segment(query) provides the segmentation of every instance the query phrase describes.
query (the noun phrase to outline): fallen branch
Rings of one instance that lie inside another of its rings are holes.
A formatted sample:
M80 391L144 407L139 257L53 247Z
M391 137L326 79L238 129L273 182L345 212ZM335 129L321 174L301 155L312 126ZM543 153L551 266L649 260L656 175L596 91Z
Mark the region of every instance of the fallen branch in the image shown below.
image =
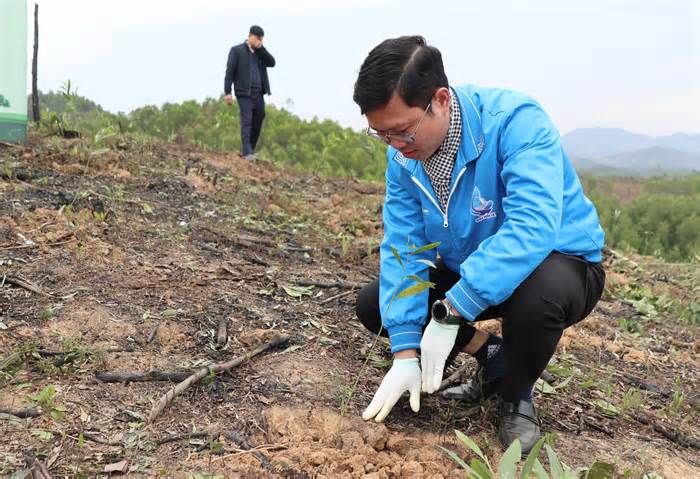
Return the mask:
M35 457L33 453L30 452L25 454L25 462L30 471L31 477L33 479L52 479L52 476L44 463Z
M282 245L281 248L287 251L294 252L310 253L314 251L315 250L311 247L302 246L288 245Z
M43 357L54 357L53 366L60 367L72 362L80 357L84 354L76 350L66 351L54 351L39 349L34 352ZM109 348L99 351L90 352L89 354L125 352L133 352L133 347L128 347L124 348L118 347L114 348Z
M84 440L88 440L95 443L103 445L112 446L123 446L122 442L114 441L108 441L100 438L90 433L84 432L78 432L77 434L82 436Z
M696 449L700 449L700 439L688 436L679 431L675 431L669 430L662 426L652 419L640 414L630 414L630 417L639 422L645 425L650 425L656 431L672 442L685 447L692 447Z
M225 437L232 442L236 444L240 447L242 451L251 453L255 455L265 468L269 468L271 465L270 461L263 454L257 450L258 448L251 445L244 436L243 436L234 430L224 433Z
M24 249L35 248L37 247L36 243L31 245L24 245L8 246L0 247L0 251L13 250L19 250Z
M146 344L150 344L155 338L158 331L159 325L159 323L157 323L153 329L151 331L146 339Z
M462 365L449 376L442 381L437 391L440 391L453 384L459 381L464 373L469 367L468 362ZM551 374L544 370L539 377L549 383L553 383L555 378Z
M24 419L25 418L29 418L40 417L41 413L35 409L29 408L17 410L13 410L0 408L0 413L7 414L20 418Z
M251 358L271 348L282 344L288 341L289 337L284 335L275 335L270 341L259 346L253 350L229 361L224 363L219 363L202 368L194 374L189 377L166 392L153 407L147 419L147 423L152 423L157 417L174 399L200 380L212 373L225 372L233 368L238 366Z
M270 247L276 248L278 246L274 242L263 238L253 237L254 236L240 235L242 236L237 236L230 238L234 241L238 243L243 246L249 246L252 244L259 244Z
M595 422L593 417L583 417L584 424L591 428L595 430L603 433L610 437L614 437L614 433L604 426Z
M170 435L156 440L153 442L157 445L160 445L185 439L205 438L217 439L221 432L189 432L191 433L178 434Z
M115 383L119 382L123 383L157 381L163 381L180 382L186 379L193 374L192 371L155 371L141 372L130 371L120 372L99 372L94 376L100 381L106 383Z
M347 291L345 291L330 297L320 302L319 301L319 305L324 305L334 300L350 295L350 294L354 293L355 289L351 289Z
M270 265L269 263L261 259L255 255L250 256L252 257L248 257L244 258L246 259L251 263L266 267L269 267Z
M344 281L328 282L323 282L311 280L300 280L295 283L300 286L314 286L322 288L328 288L359 289L365 286L363 283L351 282Z
M264 467L269 468L272 466L268 459L259 451L287 450L289 446L283 445L264 445L262 446L258 446L253 449L234 449L235 452L214 458L213 461L229 459L230 458L239 456L245 454L253 454L260 460Z
M51 243L37 243L26 245L22 245L8 246L0 247L0 251L30 249L39 248L37 247L46 246L53 247L63 245L69 243L73 240L73 232L68 232L70 233L65 234L60 237L55 241Z
M672 392L661 389L660 387L654 384L645 382L641 379L631 375L627 373L622 373L622 376L629 384L642 390L645 390L659 395L663 397L667 398L672 396Z
M223 317L219 319L218 326L217 330L216 343L218 347L224 347L228 340L228 317Z
M464 373L468 368L469 364L465 362L454 372L448 377L443 380L440 385L437 391L440 391L453 384L459 381Z
M43 292L38 286L31 282L20 277L4 276L2 281L19 287L34 293L46 296L50 296L50 294Z

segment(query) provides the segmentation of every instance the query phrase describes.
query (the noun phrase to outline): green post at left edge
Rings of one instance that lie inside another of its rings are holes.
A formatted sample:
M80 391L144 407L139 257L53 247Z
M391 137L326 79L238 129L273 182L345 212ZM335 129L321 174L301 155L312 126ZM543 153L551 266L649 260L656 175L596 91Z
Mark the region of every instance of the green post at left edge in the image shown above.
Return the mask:
M27 0L0 0L0 141L16 143L25 143L27 136L27 24Z

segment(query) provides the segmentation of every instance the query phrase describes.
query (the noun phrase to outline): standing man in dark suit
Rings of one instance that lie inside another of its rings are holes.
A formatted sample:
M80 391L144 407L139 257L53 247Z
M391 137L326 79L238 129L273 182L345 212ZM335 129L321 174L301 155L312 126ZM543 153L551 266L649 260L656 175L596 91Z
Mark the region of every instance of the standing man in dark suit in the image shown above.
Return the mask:
M274 67L276 62L273 56L263 46L264 31L260 26L252 25L247 40L242 43L231 48L228 58L224 86L225 95L224 99L230 106L234 101L232 94L232 83L234 94L239 105L242 148L241 153L245 158L252 161L258 159L254 153L257 142L259 138L265 113L265 105L263 95L271 93L267 71L267 67Z

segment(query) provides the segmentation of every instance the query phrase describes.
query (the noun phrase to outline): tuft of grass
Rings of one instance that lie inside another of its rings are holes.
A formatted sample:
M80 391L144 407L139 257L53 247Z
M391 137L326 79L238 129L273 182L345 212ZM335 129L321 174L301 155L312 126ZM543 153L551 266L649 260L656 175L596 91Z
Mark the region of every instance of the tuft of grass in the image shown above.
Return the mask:
M49 320L54 317L56 313L54 309L50 307L41 310L39 315L39 319L43 322L45 322Z

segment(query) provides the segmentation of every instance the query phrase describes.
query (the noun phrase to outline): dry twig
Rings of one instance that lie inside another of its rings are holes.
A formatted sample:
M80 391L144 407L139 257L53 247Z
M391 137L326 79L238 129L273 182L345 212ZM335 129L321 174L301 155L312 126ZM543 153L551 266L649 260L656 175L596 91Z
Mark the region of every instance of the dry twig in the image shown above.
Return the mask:
M153 329L151 331L148 336L146 340L146 344L150 344L155 338L158 331L159 326L158 322Z
M29 418L38 417L42 415L38 410L30 408L23 409L17 410L6 409L0 408L0 413L7 414L20 418L24 419L25 418Z
M30 471L32 479L52 479L52 476L45 464L34 456L33 453L30 452L25 455L25 462Z
M662 435L670 441L685 447L691 447L696 449L700 449L700 441L698 438L687 436L680 431L670 430L661 425L649 417L639 414L630 414L630 417L643 424L652 426L654 430Z
M206 438L217 439L221 432L189 432L191 433L177 434L169 435L154 441L155 445L160 445L185 439Z
M155 370L146 372L131 371L119 372L102 372L96 373L95 377L102 382L109 383L124 382L122 383L136 382L159 381L163 381L180 382L186 379L193 374L192 371L160 371Z
M34 293L46 296L50 296L50 294L43 292L38 286L31 282L20 277L4 276L3 280L5 282L19 287Z
M228 340L228 322L229 322L227 317L220 317L217 330L216 343L219 348L225 346Z
M365 284L354 282L343 281L329 282L325 282L310 280L300 280L295 283L300 286L315 286L321 288L329 288L358 289L362 288Z
M172 388L163 395L153 407L147 419L147 423L152 423L157 417L174 399L200 380L212 373L224 372L238 366L249 359L271 348L282 344L288 341L289 337L284 335L275 335L270 341L259 346L253 350L243 355L224 363L219 363L202 368L177 385Z
M319 302L319 305L324 305L334 300L347 296L351 294L355 291L354 289L350 289L350 290L345 291L335 295L323 300L323 301Z
M463 365L462 365L454 372L448 377L443 380L439 386L438 391L442 390L454 383L458 382L464 373L468 369L469 365L466 361Z

